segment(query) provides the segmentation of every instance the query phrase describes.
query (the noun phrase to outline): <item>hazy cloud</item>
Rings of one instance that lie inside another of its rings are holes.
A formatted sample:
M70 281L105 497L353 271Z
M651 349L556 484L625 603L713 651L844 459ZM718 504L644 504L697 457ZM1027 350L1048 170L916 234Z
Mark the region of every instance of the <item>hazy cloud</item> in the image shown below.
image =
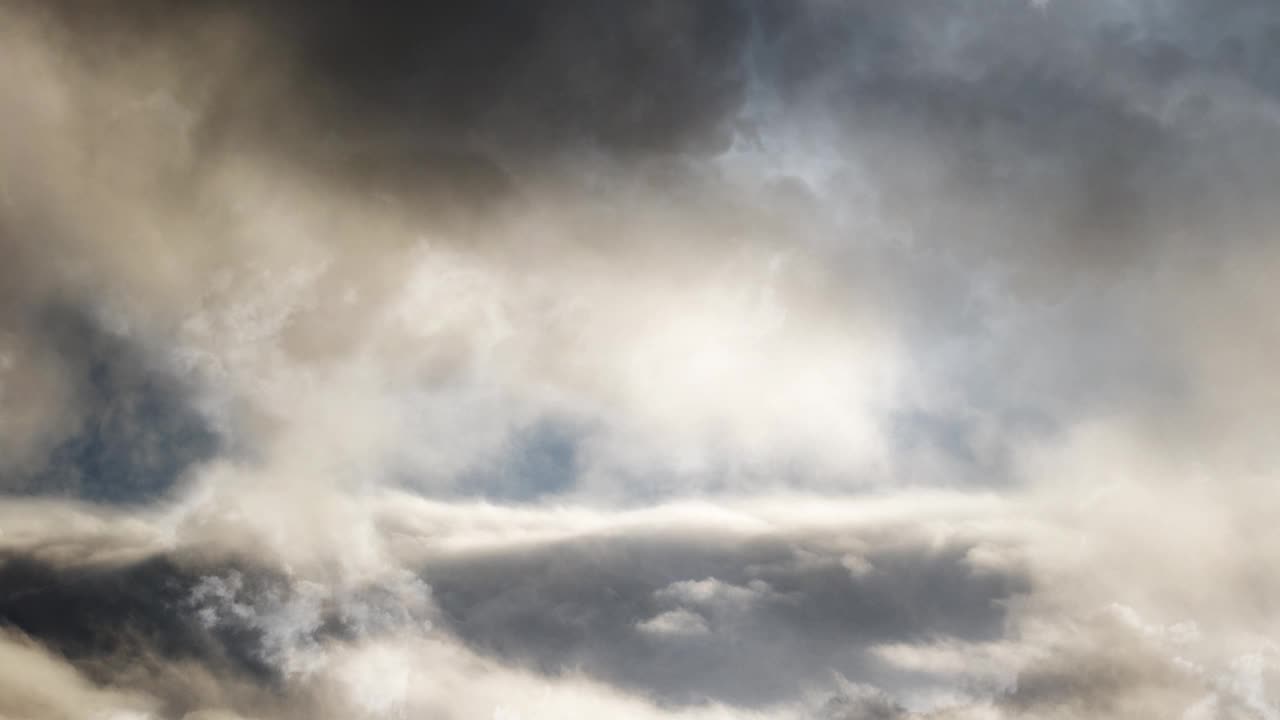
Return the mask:
M1272 718L1277 716L1275 466L1275 202L1280 170L1280 11L1263 0L963 0L959 2L496 2L408 7L339 1L75 2L0 2L0 635L0 716L19 718L953 718Z

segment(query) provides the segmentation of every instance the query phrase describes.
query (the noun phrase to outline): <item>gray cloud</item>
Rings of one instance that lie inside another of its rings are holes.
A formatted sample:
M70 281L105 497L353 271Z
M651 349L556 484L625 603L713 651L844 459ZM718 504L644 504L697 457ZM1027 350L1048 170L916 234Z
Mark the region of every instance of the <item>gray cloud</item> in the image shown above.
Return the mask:
M678 703L710 699L748 705L776 702L798 695L808 685L825 683L828 672L873 677L877 670L863 653L869 644L925 637L989 638L1001 635L1005 602L1030 589L1028 579L1016 572L983 573L966 563L967 545L936 547L872 547L859 557L814 541L775 539L747 542L724 536L585 538L515 552L467 554L428 564L426 571L446 622L466 641L497 657L518 658L551 673L574 669Z
M708 3L488 3L414 8L349 2L14 2L0 6L0 663L1 713L13 717L246 718L542 717L753 718L1274 717L1277 535L1274 526L1273 284L1280 12L1261 0Z
M390 553L360 565L361 578L321 567L300 572L259 551L252 562L237 558L232 535L211 543L205 523L161 515L147 521L165 532L149 541L128 538L140 520L101 527L101 560L36 543L9 551L1 568L0 623L59 656L84 683L128 689L162 717L217 711L249 716L376 717L433 709L451 716L464 706L408 692L411 677L445 677L479 691L485 683L556 688L574 703L617 702L647 716L818 717L1155 717L1211 705L1252 717L1265 717L1269 668L1265 654L1216 657L1220 649L1193 623L1157 624L1116 603L1082 614L1055 578L1062 566L1029 535L1014 540L1012 519L952 500L927 513L928 499L876 507L831 507L828 520L785 501L727 512L712 506L607 513L416 502L395 494L384 499L379 535ZM145 552L136 560L104 549L132 542ZM535 692L522 708L555 713ZM47 521L40 533L68 543Z
M777 535L694 525L671 535L646 522L632 531L580 534L579 539L429 551L425 563L406 557L367 580L353 582L326 574L300 576L260 553L253 561L238 559L233 545L202 543L199 523L183 530L179 548L97 559L57 551L43 542L9 550L0 567L0 624L65 659L86 681L141 691L164 717L217 708L251 715L268 712L300 716L334 690L327 685L349 654L411 638L430 644L452 643L518 666L556 682L578 675L673 708L697 708L710 701L745 708L760 705L785 710L830 685L833 672L891 679L895 673L867 653L872 644L950 638L974 642L1002 638L1006 603L1030 587L1020 571L1003 572L972 563L976 540L933 547L886 527L833 538L804 532ZM703 618L703 632L687 636L644 628L648 620L678 610ZM440 507L460 525L445 537L468 543L485 508ZM541 518L557 533L574 530L553 514ZM96 542L101 547L127 541L118 528ZM272 711L273 697L292 704ZM404 534L389 525L389 540Z
M6 557L2 571L6 588L0 609L4 623L76 663L94 669L99 680L109 680L112 664L127 664L153 655L163 660L194 660L215 670L243 673L267 682L275 671L255 651L261 640L250 633L210 633L191 608L191 595L201 576L199 569L185 567L181 561L160 556L118 567L63 568L21 556Z

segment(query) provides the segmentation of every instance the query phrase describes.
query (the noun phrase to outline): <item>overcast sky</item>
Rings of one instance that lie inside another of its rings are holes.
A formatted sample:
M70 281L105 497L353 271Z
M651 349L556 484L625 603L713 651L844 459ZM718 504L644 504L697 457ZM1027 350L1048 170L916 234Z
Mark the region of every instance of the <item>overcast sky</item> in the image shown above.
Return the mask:
M580 718L655 720L1280 720L1280 378L1280 6L1271 0L704 0L405 3L344 0L0 0L0 718L7 720L526 720Z

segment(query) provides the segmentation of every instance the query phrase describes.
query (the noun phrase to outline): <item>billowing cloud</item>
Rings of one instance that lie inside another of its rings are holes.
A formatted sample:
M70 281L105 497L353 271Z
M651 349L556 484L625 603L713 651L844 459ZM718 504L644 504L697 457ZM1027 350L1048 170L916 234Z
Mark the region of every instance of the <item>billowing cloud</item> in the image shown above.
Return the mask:
M475 3L411 8L336 0L78 3L0 2L0 683L0 718L399 718L1270 718L1277 717L1275 467L1276 213L1271 191L1280 177L1280 11L1261 0L967 0L956 2Z

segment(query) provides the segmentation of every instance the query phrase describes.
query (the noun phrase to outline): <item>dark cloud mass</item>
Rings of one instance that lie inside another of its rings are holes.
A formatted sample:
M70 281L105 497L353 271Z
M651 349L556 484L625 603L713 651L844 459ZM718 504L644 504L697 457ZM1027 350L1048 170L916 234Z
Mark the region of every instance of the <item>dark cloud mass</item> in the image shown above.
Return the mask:
M867 676L878 670L864 651L876 643L934 638L990 639L1001 635L1005 602L1028 589L1026 578L1015 572L981 573L964 562L967 546L887 548L869 553L854 567L839 549L806 546L807 542L753 541L711 537L642 537L560 542L515 553L468 554L426 567L442 616L463 639L501 657L518 658L550 673L573 668L674 701L689 702L711 699L747 705L775 703L793 695L828 670Z
M852 720L1270 720L1279 717L1276 491L1277 207L1280 172L1280 6L1267 0L703 0L410 3L345 0L0 0L0 720L145 720L566 718Z
M166 557L154 557L122 566L62 568L22 556L7 557L0 572L5 589L0 617L7 626L37 640L74 663L85 665L110 680L111 663L194 659L213 667L247 674L265 682L276 672L260 655L261 638L243 628L207 628L195 611L199 606L192 594L202 575Z

